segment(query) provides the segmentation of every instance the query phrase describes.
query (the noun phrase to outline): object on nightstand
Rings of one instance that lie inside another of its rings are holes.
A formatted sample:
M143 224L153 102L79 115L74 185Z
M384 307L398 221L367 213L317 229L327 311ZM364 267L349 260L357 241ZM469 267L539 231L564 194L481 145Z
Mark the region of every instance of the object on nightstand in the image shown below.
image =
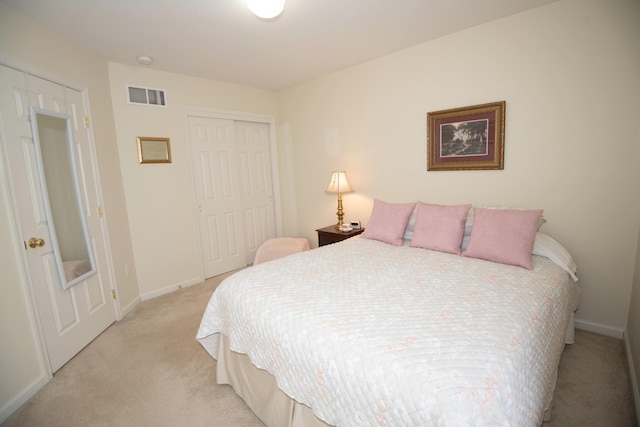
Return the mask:
M357 230L361 229L361 222L358 220L352 220L350 223L352 229Z
M346 172L342 171L334 171L329 185L324 192L331 193L338 193L338 204L337 213L338 221L336 225L334 229L341 230L343 223L343 217L344 215L342 205L342 193L352 192L353 191L348 182L346 176Z

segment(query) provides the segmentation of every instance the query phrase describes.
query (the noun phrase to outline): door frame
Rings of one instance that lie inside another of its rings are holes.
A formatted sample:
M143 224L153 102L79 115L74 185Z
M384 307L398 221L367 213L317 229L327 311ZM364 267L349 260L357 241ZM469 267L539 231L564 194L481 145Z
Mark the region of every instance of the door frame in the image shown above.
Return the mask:
M271 174L273 197L274 217L276 236L282 236L282 219L278 161L277 154L277 145L275 123L275 116L268 115L203 107L186 106L184 119L185 127L185 133L188 149L188 158L191 159L193 154L189 137L189 117L196 116L217 119L221 119L262 123L269 125L269 145L271 168ZM192 201L192 219L195 227L201 266L200 278L204 281L204 266L202 262L202 237L199 231L199 226L196 189L195 180L196 179L192 161L189 161L190 183L190 194Z

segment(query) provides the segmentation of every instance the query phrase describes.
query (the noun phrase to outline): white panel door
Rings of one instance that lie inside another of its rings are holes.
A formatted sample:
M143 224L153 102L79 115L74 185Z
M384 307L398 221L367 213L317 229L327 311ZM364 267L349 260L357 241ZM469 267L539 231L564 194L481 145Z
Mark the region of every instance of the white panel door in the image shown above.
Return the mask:
M237 162L233 121L213 118L188 116L189 137L192 153L192 160L198 209L198 218L205 279L207 278L246 266L245 245L242 222L242 203L239 178L236 166Z
M276 236L273 197L272 174L270 156L270 148L269 125L264 123L241 121L235 121L236 146L241 189L244 231L245 235L247 263L253 262L257 248L265 241Z
M15 202L17 218L24 243L28 272L44 338L48 358L52 372L56 371L114 321L116 317L115 305L110 295L111 288L106 266L107 258L103 226L95 214L98 200L97 178L87 132L84 128L84 101L81 93L43 79L0 65L0 111L4 136L3 143ZM79 174L85 212L88 221L98 272L87 280L67 290L62 290L50 242L50 235L44 210L34 152L34 143L31 130L28 111L30 105L52 111L69 114L73 117L74 141L79 163ZM26 243L31 237L42 238L45 242L44 246L31 249Z

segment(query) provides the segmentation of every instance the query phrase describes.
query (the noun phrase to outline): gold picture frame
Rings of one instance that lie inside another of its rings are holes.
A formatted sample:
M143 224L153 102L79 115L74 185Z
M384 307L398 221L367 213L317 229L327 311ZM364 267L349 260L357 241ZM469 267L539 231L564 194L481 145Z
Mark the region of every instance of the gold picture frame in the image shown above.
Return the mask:
M504 137L506 101L490 103L427 113L427 171L456 170L504 170Z
M170 138L148 137L137 137L138 159L140 164L151 163L171 163Z

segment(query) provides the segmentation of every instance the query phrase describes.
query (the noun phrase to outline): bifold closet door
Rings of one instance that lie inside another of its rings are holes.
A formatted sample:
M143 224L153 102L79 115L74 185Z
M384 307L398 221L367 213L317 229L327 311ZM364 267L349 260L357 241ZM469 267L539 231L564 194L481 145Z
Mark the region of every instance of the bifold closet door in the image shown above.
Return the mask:
M262 242L275 236L275 229L269 141L269 124L246 122L208 117L188 116L188 125L197 202L198 220L205 278L210 277L243 267L252 262L256 250Z

